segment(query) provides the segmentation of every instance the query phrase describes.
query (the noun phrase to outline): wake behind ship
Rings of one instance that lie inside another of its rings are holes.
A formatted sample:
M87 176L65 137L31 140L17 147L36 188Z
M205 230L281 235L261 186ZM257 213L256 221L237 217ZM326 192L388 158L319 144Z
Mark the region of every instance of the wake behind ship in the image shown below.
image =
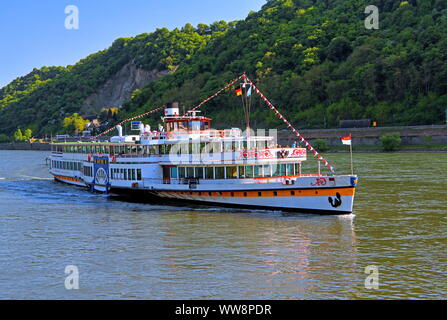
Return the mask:
M223 130L215 130L211 128L212 119L199 115L196 107L184 115L180 115L178 104L174 103L164 108L163 126L154 131L149 126L131 119L133 128L139 134L123 135L123 123L115 127L118 134L105 141L75 142L52 143L52 153L50 157L50 172L56 180L70 184L88 188L93 191L116 193L136 193L153 197L221 206L243 207L327 214L350 214L353 210L353 203L357 181L357 175L347 175L323 174L320 170L313 174L302 173L302 163L307 160L307 152L312 151L317 157L317 161L328 163L310 145L305 139L300 137L305 147L282 147L277 145L274 135L255 135L249 130L234 128ZM238 95L242 94L245 109L248 105L249 89L260 93L251 81L243 75L245 82L241 84L242 90L236 90Z

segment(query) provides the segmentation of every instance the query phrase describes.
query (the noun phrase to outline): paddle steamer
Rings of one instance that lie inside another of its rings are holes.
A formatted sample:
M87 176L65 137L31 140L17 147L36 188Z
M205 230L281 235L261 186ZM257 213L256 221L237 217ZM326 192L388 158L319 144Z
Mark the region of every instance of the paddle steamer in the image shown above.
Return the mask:
M327 214L350 214L353 210L353 203L357 181L357 175L336 175L332 173L324 174L319 170L311 175L303 172L302 163L307 160L307 153L310 148L277 146L274 135L256 135L252 132L235 128L223 130L212 130L211 125L212 119L199 115L198 111L192 111L180 116L178 104L170 104L165 109L165 115L162 119L164 124L155 131L141 122L132 122L133 129L139 131L135 134L124 135L122 125L116 126L117 134L106 141L74 142L64 142L52 143L52 152L50 158L50 172L57 181L88 188L93 191L112 193L136 193L149 196L211 205L253 208Z

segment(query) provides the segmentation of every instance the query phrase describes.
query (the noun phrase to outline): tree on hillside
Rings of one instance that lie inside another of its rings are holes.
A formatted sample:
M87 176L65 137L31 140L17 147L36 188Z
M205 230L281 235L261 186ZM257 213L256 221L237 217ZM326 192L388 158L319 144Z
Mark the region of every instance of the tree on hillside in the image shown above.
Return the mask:
M89 122L88 120L84 120L78 113L74 113L69 117L64 118L63 122L63 126L66 130L67 132L74 133L78 133L84 130L86 126Z
M10 142L9 141L9 137L5 134L0 134L0 143Z
M24 140L28 140L32 138L32 130L28 128L28 129L25 130L23 136Z
M23 141L23 136L22 132L20 128L19 128L14 132L13 139L15 142L19 142Z

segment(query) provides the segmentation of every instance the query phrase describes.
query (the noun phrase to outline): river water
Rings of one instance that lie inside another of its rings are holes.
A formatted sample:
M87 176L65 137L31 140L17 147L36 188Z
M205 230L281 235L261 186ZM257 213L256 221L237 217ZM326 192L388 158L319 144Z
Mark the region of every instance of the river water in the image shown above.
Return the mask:
M447 154L409 153L377 154L358 154L354 157L356 172L360 177L353 216L324 216L262 211L131 203L55 182L49 177L45 163L46 152L28 151L0 151L0 299L384 299L447 299L447 178ZM65 289L65 267L75 265L79 272L79 290ZM329 154L328 158L343 172L349 170L349 154ZM365 288L366 269L379 271L372 274L378 282L377 288Z

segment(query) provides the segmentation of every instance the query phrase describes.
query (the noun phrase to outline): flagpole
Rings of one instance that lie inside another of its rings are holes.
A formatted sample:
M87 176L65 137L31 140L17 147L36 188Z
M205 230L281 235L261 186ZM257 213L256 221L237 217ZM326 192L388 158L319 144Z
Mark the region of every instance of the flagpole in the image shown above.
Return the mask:
M351 164L351 174L354 175L353 162L353 155L352 140L352 134L350 134L351 139L350 148Z

